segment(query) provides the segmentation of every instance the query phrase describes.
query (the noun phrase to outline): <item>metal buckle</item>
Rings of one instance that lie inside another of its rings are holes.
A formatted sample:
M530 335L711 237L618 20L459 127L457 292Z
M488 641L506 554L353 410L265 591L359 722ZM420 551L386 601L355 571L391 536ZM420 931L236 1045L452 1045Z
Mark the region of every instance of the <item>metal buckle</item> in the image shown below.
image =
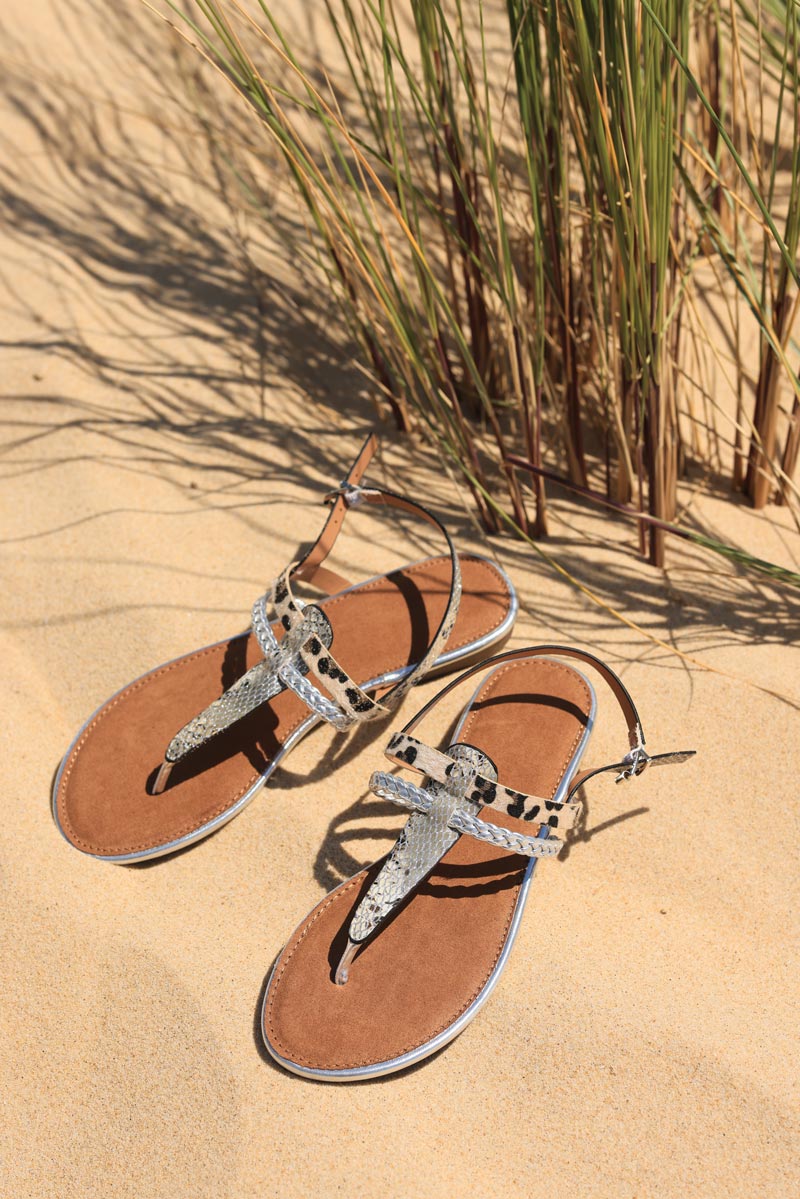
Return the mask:
M626 764L626 768L621 771L616 777L615 782L626 781L634 777L637 777L644 771L651 760L650 756L646 751L643 745L639 744L625 755L622 761Z
M327 504L336 502L337 499L342 498L347 509L355 507L363 502L365 489L357 485L351 484L345 481L336 488L328 492L325 496L323 502Z

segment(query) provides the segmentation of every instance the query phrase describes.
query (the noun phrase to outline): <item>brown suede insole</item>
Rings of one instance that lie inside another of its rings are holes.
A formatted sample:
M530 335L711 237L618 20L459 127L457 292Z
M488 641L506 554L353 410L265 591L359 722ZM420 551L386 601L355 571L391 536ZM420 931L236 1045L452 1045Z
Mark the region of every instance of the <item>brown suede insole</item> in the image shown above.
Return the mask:
M366 869L325 898L294 933L276 965L264 1003L263 1032L270 1046L283 1058L309 1069L340 1070L382 1064L424 1045L452 1025L484 989L505 943L528 860L465 835L460 838L406 903L360 951L350 966L348 983L337 986L332 977L346 942L351 915L382 864ZM545 797L553 795L583 735L591 705L591 693L584 679L570 667L545 659L527 659L498 668L485 682L458 738L490 756L504 785ZM535 835L539 828L486 808L487 820Z
M160 667L127 687L96 714L68 755L55 797L58 820L66 839L83 852L109 857L144 853L192 834L233 806L251 788L290 735L309 715L309 709L288 688L175 766L163 794L150 794L154 778L171 737L263 656L252 634L243 634ZM319 604L329 616L334 630L333 652L344 669L358 684L420 660L443 616L450 588L450 558L440 557L394 572ZM465 647L499 627L507 615L511 601L507 584L489 562L462 554L463 594L455 626L446 649Z

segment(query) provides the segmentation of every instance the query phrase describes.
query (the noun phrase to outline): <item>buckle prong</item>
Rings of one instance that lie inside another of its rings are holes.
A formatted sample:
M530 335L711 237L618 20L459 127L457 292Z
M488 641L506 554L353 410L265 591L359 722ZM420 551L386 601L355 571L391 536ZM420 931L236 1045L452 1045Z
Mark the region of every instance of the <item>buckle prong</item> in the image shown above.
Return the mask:
M650 756L646 751L642 744L638 744L624 756L623 761L625 767L617 776L614 782L626 781L634 777L637 777L644 771L651 760Z
M368 496L381 494L376 489L350 483L345 480L336 488L326 493L323 503L334 503L337 499L342 498L347 509L353 508L363 503Z

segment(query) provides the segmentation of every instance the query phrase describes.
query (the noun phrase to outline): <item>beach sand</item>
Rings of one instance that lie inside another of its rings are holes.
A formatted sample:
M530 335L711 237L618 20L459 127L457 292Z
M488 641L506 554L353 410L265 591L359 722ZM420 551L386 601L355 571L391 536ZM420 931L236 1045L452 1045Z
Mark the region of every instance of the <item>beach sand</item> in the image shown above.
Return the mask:
M681 543L671 544L666 578L637 558L633 530L554 493L547 554L671 650L626 627L518 542L481 537L458 490L432 458L387 430L377 479L429 499L463 547L495 555L517 583L523 608L511 643L575 642L608 659L636 698L653 752L696 747L696 759L618 788L601 778L587 787L588 825L559 861L542 863L511 961L490 1002L458 1041L423 1066L384 1081L341 1088L305 1082L275 1068L261 1046L257 1016L265 978L286 937L326 890L387 849L403 817L373 819L365 793L370 772L381 765L385 727L345 737L317 730L238 819L188 852L143 867L120 868L79 855L60 837L49 814L52 776L77 727L112 692L155 664L244 628L253 599L321 525L321 493L338 478L375 416L368 388L341 344L326 301L288 257L281 237L246 210L180 99L166 33L139 3L12 1L3 10L3 116L0 164L6 219L0 232L3 327L2 587L3 749L0 1195L13 1199L318 1196L788 1196L797 1192L798 699L798 596ZM720 479L693 502L697 526L798 570L800 540L785 509L751 512ZM355 579L438 549L426 525L357 514L336 555ZM601 719L589 759L598 764L619 751L625 730L601 693ZM426 684L404 702L405 719L437 685Z

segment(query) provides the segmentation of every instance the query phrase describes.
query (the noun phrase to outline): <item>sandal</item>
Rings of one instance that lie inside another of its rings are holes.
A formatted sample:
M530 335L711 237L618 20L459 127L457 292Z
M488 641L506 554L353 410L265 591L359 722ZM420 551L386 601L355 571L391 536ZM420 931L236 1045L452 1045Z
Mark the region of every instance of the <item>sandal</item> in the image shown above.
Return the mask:
M378 442L370 435L342 485L325 498L333 506L319 538L300 560L289 566L253 607L252 630L179 658L148 673L112 697L83 726L63 760L54 784L53 807L58 829L77 850L105 860L129 863L175 851L213 832L241 811L297 742L322 720L341 730L385 715L399 703L409 688L429 672L450 670L507 637L515 618L518 602L508 577L486 558L457 553L442 523L418 503L360 482ZM323 565L348 511L364 504L387 506L425 519L443 535L449 552L352 586ZM336 594L307 604L292 594L298 580Z
M596 657L579 650L551 645L506 652L477 665L446 686L389 742L385 753L394 763L427 776L422 786L380 770L371 776L370 791L412 812L389 855L332 891L305 919L279 956L266 987L261 1018L263 1038L272 1057L288 1070L314 1079L338 1081L363 1080L400 1070L434 1053L462 1031L487 999L506 963L518 929L537 859L556 856L563 846L562 833L576 825L582 809L574 794L585 780L604 771L616 771L619 781L639 776L646 766L685 760L694 751L648 756L637 711L622 681ZM629 749L620 762L579 774L578 767L593 726L596 698L585 676L552 656L575 658L597 670L613 691L628 725ZM487 668L493 668L465 708L446 753L426 746L410 733L451 689Z

